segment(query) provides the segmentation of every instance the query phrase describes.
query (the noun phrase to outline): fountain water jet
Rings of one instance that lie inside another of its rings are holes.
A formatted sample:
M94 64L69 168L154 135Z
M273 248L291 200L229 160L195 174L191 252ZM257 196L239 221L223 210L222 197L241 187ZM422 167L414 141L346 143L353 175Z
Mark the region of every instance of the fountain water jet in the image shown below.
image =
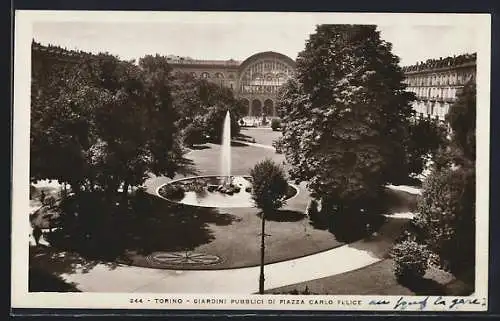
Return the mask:
M245 175L231 176L231 120L229 111L227 111L224 121L222 131L222 141L220 159L220 175L198 176L173 180L157 189L157 195L172 202L201 207L220 208L255 207L251 193L251 176ZM287 198L292 197L298 193L298 188L291 186Z
M223 185L231 185L231 123L229 109L226 114L223 126L222 136L221 157L220 161L221 167L221 175L223 178Z

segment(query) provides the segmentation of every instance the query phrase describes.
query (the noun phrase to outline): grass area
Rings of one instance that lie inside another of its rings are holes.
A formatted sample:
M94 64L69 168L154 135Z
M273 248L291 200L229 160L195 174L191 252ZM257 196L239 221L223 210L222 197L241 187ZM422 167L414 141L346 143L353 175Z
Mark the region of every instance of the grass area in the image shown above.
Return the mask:
M148 196L148 204L143 204L145 211L129 219L124 215L119 215L114 221L103 221L96 230L93 226L94 218L87 215L80 215L90 220L83 223L68 223L67 228L49 233L46 239L60 252L78 252L86 259L93 260L117 259L121 263L148 267L196 269L214 269L256 266L260 263L260 243L261 221L259 210L255 208L204 208L174 204L152 196ZM326 250L342 245L331 231L313 228L303 212L296 210L308 197L304 194L302 199L298 196L290 201L290 205L268 217L266 221L266 263L278 262ZM186 251L214 255L223 259L220 263L213 265L194 264L184 265L164 263L152 265L148 255L157 252L184 252ZM80 230L89 223L93 232L72 232L70 227ZM82 209L91 213L101 213L97 208ZM32 261L39 262L40 255ZM55 252L52 257L58 257Z
M256 208L208 209L199 208L195 210L191 207L183 207L182 217L177 222L166 224L157 221L156 225L165 227L163 235L169 239L169 243L163 242L163 246L154 248L155 251L190 251L218 256L223 260L219 264L212 265L190 264L181 268L211 269L232 268L250 266L257 266L260 262L260 231L261 221L259 212ZM266 263L277 262L310 254L329 249L344 244L337 241L334 235L326 231L318 230L311 227L303 213L290 210L278 211L274 221L266 219ZM143 254L136 253L130 256L133 260L132 265L151 266ZM172 268L169 264L163 263L157 267ZM149 233L162 233L157 228ZM170 237L165 235L172 233ZM181 236L184 240L180 241Z
M386 259L361 269L337 275L291 285L269 290L265 293L278 294L299 292L302 293L307 290L312 294L347 295L431 295L435 296L442 295L451 295L455 296L470 295L474 290L465 283L456 279L450 274L433 267L429 269L423 279L408 285L401 285L396 279L393 272L393 259Z
M258 147L242 145L233 145L231 153L231 175L249 175L251 168L259 162L267 158L271 159L280 165L285 160L283 155L278 154L271 150ZM206 144L210 148L193 150L186 157L194 161L199 176L200 175L220 175L221 171L220 167L221 149L221 145L211 144Z
M278 138L282 135L280 131L274 131L273 132L271 128L242 128L241 130L241 134L255 139L255 143L272 146L272 142Z

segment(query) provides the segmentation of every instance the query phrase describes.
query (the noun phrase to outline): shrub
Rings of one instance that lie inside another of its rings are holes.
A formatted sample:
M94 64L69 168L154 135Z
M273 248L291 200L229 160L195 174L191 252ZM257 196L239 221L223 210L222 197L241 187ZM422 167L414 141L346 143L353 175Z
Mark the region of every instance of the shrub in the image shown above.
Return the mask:
M399 281L404 281L418 279L423 277L427 268L430 255L426 245L422 245L412 240L406 240L395 245L391 251L391 256L394 260L394 271L395 275Z
M271 127L273 131L276 131L280 129L281 125L281 123L279 119L272 119L271 123Z
M423 191L418 203L415 225L421 231L420 236L429 247L431 251L439 255L441 267L453 273L460 273L474 266L476 253L475 240L476 231L475 218L475 167L467 167L463 166L455 169L434 169L425 182Z
M195 144L201 144L206 142L206 138L204 134L203 129L200 125L196 124L189 124L183 131L183 142L188 146L192 146Z

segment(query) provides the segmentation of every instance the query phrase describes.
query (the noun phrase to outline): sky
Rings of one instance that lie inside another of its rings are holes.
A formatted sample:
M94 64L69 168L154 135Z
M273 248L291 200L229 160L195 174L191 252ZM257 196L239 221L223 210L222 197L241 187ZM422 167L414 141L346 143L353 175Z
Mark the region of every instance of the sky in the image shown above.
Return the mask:
M225 60L229 59L242 60L260 51L276 51L295 59L298 53L303 50L309 35L315 31L315 25L321 20L307 19L292 19L284 17L284 19L261 19L221 20L213 19L208 22L194 19L182 19L175 21L163 21L156 19L149 21L127 21L123 20L93 21L47 21L33 23L33 38L38 42L91 52L108 52L126 60L137 59L147 54L175 55L191 57L195 59L204 59ZM426 24L424 18L411 24L407 23L390 24L390 19L377 25L383 39L393 44L393 53L400 57L400 65L409 65L431 58L436 58L476 52L476 29L471 25L454 23Z

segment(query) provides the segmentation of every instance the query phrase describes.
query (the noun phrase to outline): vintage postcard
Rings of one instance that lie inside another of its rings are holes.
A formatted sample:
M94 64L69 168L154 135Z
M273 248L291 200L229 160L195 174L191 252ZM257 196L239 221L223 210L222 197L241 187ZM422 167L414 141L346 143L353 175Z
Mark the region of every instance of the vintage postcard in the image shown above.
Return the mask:
M17 11L15 15L12 236L12 308L45 308L378 311L484 311L488 310L489 122L491 17L486 14L429 14L222 12Z

